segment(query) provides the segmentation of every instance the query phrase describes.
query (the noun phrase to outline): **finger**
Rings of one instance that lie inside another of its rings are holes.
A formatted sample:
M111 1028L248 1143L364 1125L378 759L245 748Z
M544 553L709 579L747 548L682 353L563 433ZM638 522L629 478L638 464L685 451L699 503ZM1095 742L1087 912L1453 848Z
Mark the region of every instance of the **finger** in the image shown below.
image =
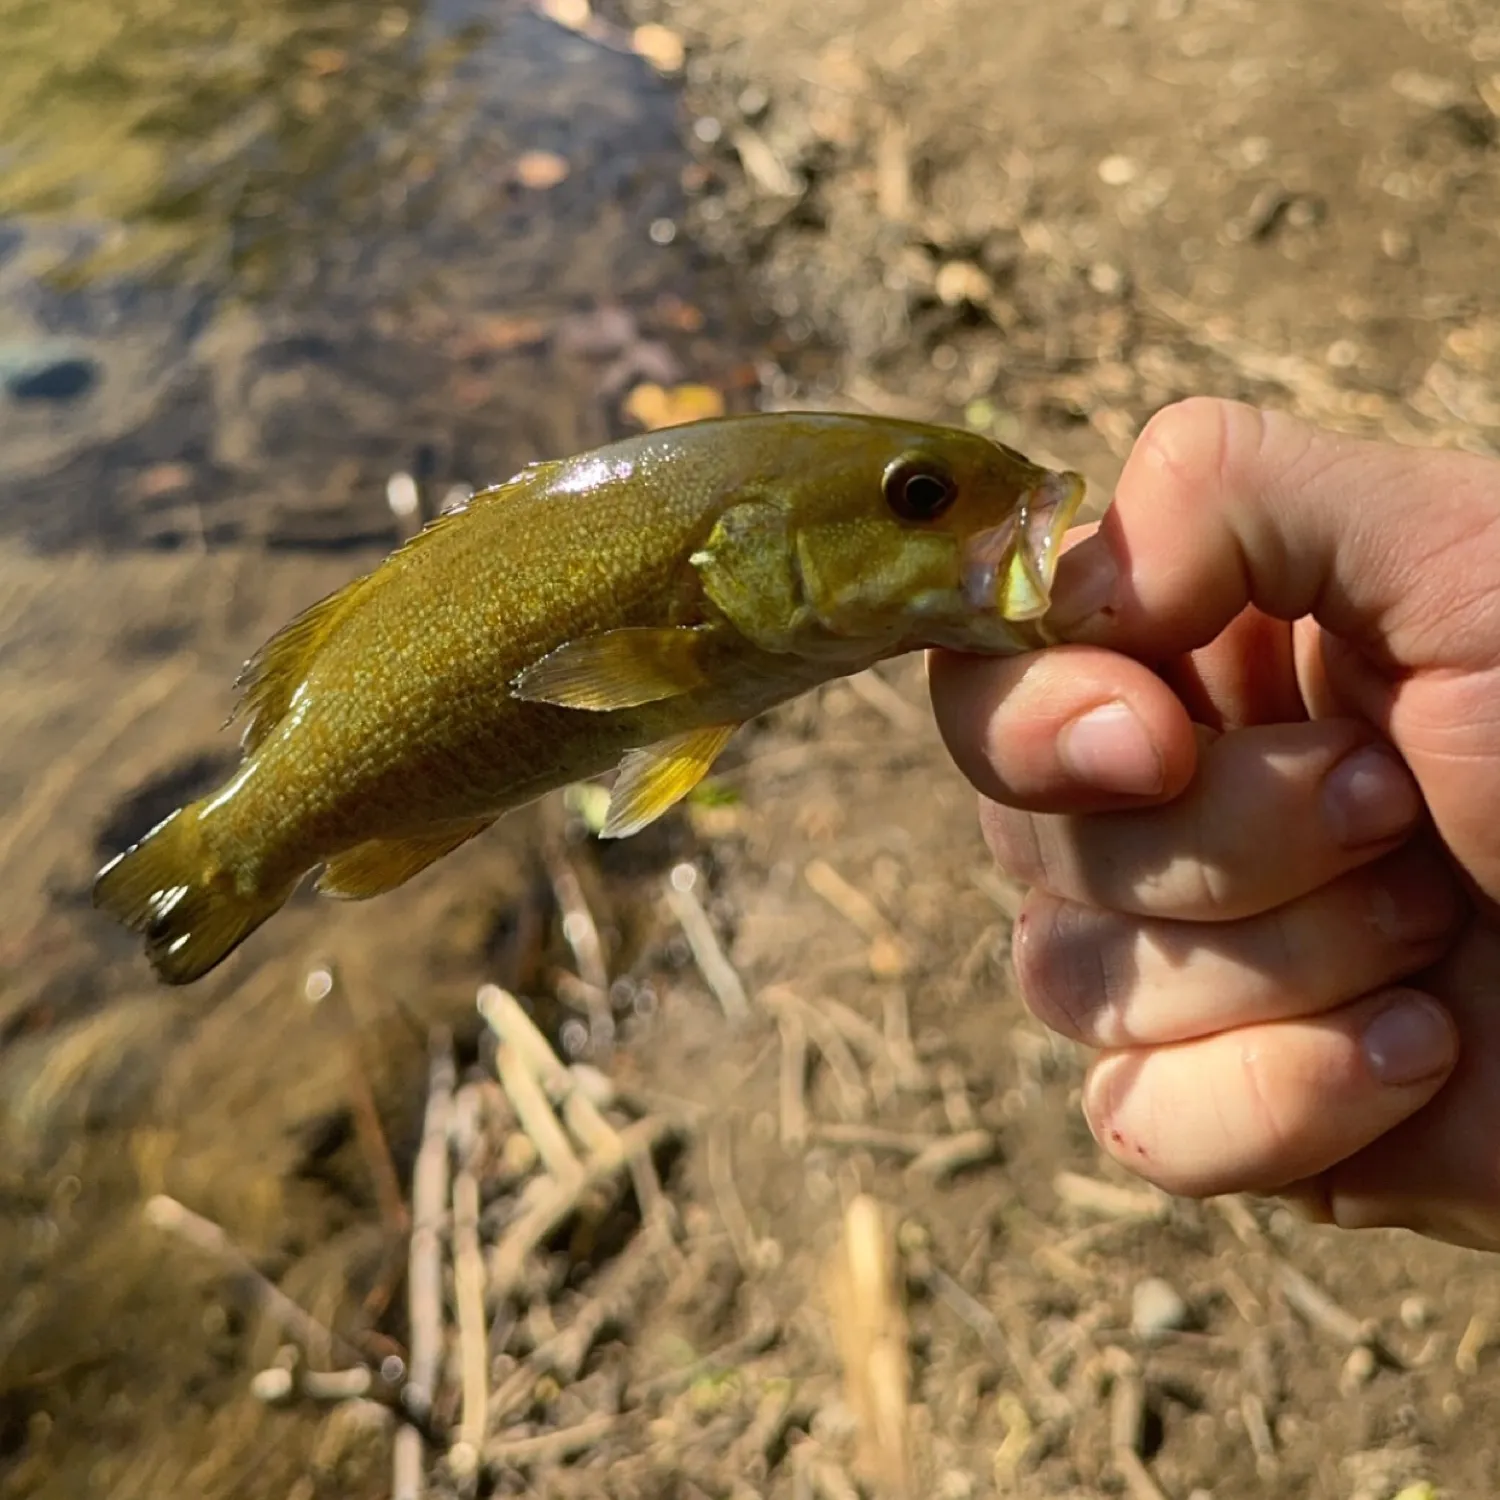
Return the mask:
M1087 812L1175 797L1189 781L1196 759L1193 726L1173 692L1151 670L1125 657L1088 648L1060 647L1013 658L993 659L934 651L929 662L929 683L936 717L950 755L983 795L1012 806L1041 811Z
M1320 1014L1416 973L1440 957L1467 908L1447 862L1436 848L1413 843L1271 912L1218 926L1137 919L1032 892L1014 923L1013 950L1017 978L1024 1003L1050 1028L1092 1047L1114 1049L1175 1043L1254 1024Z
M1323 1016L1255 1025L1172 1046L1107 1054L1091 1068L1084 1090L1084 1110L1097 1140L1115 1159L1169 1192L1195 1197L1234 1192L1272 1192L1325 1171L1407 1120L1433 1098L1454 1066L1458 1043L1453 1021L1437 1002L1417 991L1393 988Z
M1311 615L1334 634L1378 646L1393 662L1418 649L1433 665L1475 620L1494 617L1488 573L1465 565L1477 540L1500 518L1493 463L1472 455L1364 442L1307 427L1289 416L1227 401L1196 397L1164 409L1153 418L1131 452L1111 506L1096 534L1070 551L1060 566L1049 623L1068 638L1158 659L1203 647L1250 604L1283 621Z
M1331 1221L1347 1228L1398 1227L1471 1247L1500 1251L1500 1007L1495 1003L1500 961L1500 934L1476 925L1436 970L1423 978L1443 999L1459 1028L1461 1052L1457 1067L1432 1102L1364 1150L1338 1163L1320 1177Z
M1160 676L1172 687L1194 721L1222 732L1258 724L1301 721L1308 716L1300 693L1292 646L1292 627L1251 607L1243 611L1209 645L1164 665Z
M1198 773L1185 793L1163 806L1088 817L1023 813L988 802L981 809L981 824L996 860L1013 878L1067 900L1141 916L1223 922L1279 907L1386 853L1411 832L1422 815L1421 798L1402 763L1357 721L1328 720L1315 723L1251 728L1221 737L1201 749Z

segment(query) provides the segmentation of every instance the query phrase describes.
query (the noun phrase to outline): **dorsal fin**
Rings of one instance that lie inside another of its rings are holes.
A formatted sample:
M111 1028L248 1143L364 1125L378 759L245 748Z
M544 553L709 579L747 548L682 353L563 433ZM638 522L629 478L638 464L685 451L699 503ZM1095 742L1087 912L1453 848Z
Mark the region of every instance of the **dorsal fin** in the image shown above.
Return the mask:
M276 634L247 661L234 685L239 697L227 723L245 713L248 722L241 742L244 754L253 754L287 713L294 694L305 679L315 657L375 577L372 573L356 580L307 608Z
M298 687L304 681L318 653L373 586L392 576L391 565L463 520L477 506L487 506L539 481L545 483L560 466L559 460L532 464L504 483L479 490L466 501L438 515L413 536L390 553L375 569L307 608L267 641L246 663L234 685L239 697L227 723L245 714L248 720L242 741L243 753L253 754L285 716Z

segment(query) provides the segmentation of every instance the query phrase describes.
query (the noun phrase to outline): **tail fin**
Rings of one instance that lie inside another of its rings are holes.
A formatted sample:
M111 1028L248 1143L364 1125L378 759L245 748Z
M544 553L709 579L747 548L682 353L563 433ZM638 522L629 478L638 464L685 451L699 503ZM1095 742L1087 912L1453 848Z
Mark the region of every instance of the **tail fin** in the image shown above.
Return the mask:
M291 893L291 886L266 895L241 892L234 877L206 847L201 824L191 807L173 814L137 843L102 868L93 886L93 904L145 938L146 953L159 978L170 984L188 984L207 973L284 904Z

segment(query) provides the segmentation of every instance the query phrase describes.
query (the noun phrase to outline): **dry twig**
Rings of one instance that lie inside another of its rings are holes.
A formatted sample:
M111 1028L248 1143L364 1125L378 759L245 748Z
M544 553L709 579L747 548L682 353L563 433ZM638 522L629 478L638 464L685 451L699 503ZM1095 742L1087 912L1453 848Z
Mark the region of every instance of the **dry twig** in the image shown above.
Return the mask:
M434 1027L429 1034L429 1089L422 1138L414 1169L412 1203L413 1226L409 1253L408 1306L411 1329L406 1407L415 1416L429 1421L436 1392L443 1347L443 1300L442 1241L449 1195L449 1135L455 1075L451 1036L445 1027ZM416 1427L408 1424L396 1431L393 1454L393 1500L420 1500L424 1486L422 1438Z
M912 1481L909 1422L910 1375L906 1315L899 1296L894 1238L878 1203L861 1193L846 1208L842 1241L825 1279L843 1366L847 1397L860 1429L860 1466L866 1479L885 1494L907 1496Z
M871 971L879 977L894 977L907 972L911 965L909 956L888 922L871 900L849 882L825 860L816 857L804 867L804 877L811 889L860 932L870 944L868 957Z
M761 1002L779 1018L793 1012L799 1016L810 1038L824 1059L835 1085L838 1108L846 1120L860 1121L869 1113L870 1097L859 1065L842 1034L820 1007L808 1002L786 985L774 985L761 993Z
M1061 1420L1072 1417L1072 1403L1053 1383L1031 1354L1023 1338L1012 1338L990 1311L947 1273L937 1267L930 1267L928 1277L933 1293L971 1328L989 1354L1001 1365L1015 1372L1045 1418Z
M957 1135L939 1138L917 1155L906 1168L909 1173L941 1180L974 1166L993 1160L997 1150L997 1143L992 1133L983 1129L972 1129Z
M335 1359L346 1365L364 1365L364 1357L355 1346L317 1320L258 1271L221 1226L197 1214L170 1196L157 1194L148 1201L143 1212L151 1226L171 1234L218 1260L229 1276L231 1289L243 1302L273 1321L313 1364L324 1364Z
M1349 1347L1367 1347L1393 1363L1400 1364L1392 1352L1383 1348L1374 1324L1356 1319L1302 1273L1284 1262L1276 1268L1275 1283L1287 1301L1310 1325L1326 1334L1337 1342Z
M930 718L914 705L872 668L845 678L849 687L864 703L887 719L894 727L903 732L913 733L925 730L932 724Z
M694 890L699 875L691 864L683 863L674 867L669 876L666 897L673 914L682 929L703 978L731 1023L742 1023L750 1014L749 1002L742 981L724 953L706 913Z
M493 1469L538 1467L570 1457L586 1449L621 1426L627 1419L623 1416L611 1414L586 1420L564 1429L521 1439L492 1441L486 1445L483 1456L485 1464Z
M479 1235L480 1191L472 1161L477 1143L473 1138L464 1139L455 1130L454 1145L458 1165L453 1184L452 1251L454 1267L454 1299L458 1324L462 1403L457 1439L477 1455L485 1437L488 1396L489 1356L484 1302L485 1274ZM470 1112L454 1109L454 1122L473 1117Z
M1158 1221L1166 1219L1171 1213L1171 1198L1155 1188L1127 1188L1071 1172L1060 1172L1054 1177L1053 1186L1059 1200L1073 1208L1111 1218L1137 1218Z
M623 1159L618 1131L604 1118L599 1106L580 1080L600 1075L563 1064L514 995L491 983L480 988L476 1002L483 1018L502 1043L515 1048L531 1078L542 1086L551 1102L560 1108L565 1124L576 1140L596 1158L618 1161Z
M622 1165L635 1155L652 1153L667 1141L685 1134L684 1122L664 1116L651 1116L624 1127L619 1133L621 1161L591 1160L578 1179L570 1183L544 1179L534 1198L489 1253L489 1305L497 1307L509 1299L522 1284L529 1261L541 1245L596 1191L608 1183Z
M1145 1384L1135 1361L1123 1350L1112 1348L1105 1351L1104 1364L1113 1376L1111 1403L1111 1443L1113 1460L1134 1500L1167 1500L1140 1458L1146 1410Z
M721 1220L742 1270L749 1276L764 1270L770 1253L767 1243L756 1235L740 1198L734 1179L731 1144L727 1122L716 1118L710 1128L707 1141L707 1172Z

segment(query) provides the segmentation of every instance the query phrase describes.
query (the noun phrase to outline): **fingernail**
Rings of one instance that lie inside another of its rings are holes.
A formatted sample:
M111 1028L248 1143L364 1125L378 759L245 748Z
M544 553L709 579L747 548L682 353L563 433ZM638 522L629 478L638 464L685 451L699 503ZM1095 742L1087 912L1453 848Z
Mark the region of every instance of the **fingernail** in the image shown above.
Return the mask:
M1159 753L1132 708L1117 699L1090 710L1064 726L1058 740L1058 758L1075 779L1098 790L1123 795L1153 795L1164 786L1164 770Z
M1372 1074L1380 1083L1396 1086L1416 1083L1443 1071L1451 1064L1454 1048L1452 1030L1446 1014L1431 1002L1421 997L1403 997L1382 1011L1365 1027L1362 1045Z
M1334 835L1345 848L1355 848L1394 837L1414 825L1421 812L1421 798L1407 770L1391 751L1370 745L1352 753L1334 767L1325 777L1323 789L1325 816Z
M1059 633L1065 633L1097 613L1110 602L1118 582L1118 566L1105 541L1097 536L1085 540L1065 554L1059 562L1047 619L1048 625Z

